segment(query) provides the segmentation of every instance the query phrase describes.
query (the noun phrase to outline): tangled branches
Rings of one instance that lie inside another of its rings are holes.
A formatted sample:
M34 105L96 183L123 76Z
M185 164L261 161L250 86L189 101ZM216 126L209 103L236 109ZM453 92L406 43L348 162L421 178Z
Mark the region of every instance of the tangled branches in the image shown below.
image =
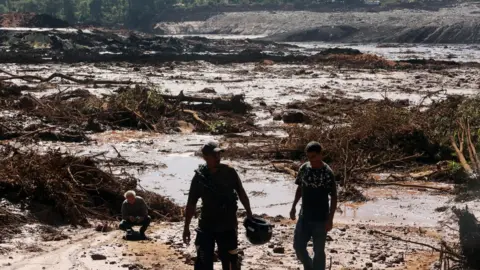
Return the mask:
M288 137L265 143L259 142L245 146L233 146L227 155L231 157L299 160L304 158L304 147L310 141L315 140L321 142L325 149L325 159L339 175L340 179L345 183L358 179L365 179L365 173L387 168L391 170L404 169L416 164L435 163L442 160L452 160L459 154L455 154L449 139L451 135L452 125L456 126L461 116L472 115L472 109L480 105L480 98L452 97L434 104L426 110L386 99L381 101L346 99L330 99L322 97L305 103L290 104L289 107L302 110L312 121L307 125L286 126ZM471 126L464 125L473 135L480 125L471 123ZM476 159L476 151L469 146L470 159ZM232 144L237 142L227 139Z
M48 223L67 223L77 225L86 225L89 217L104 219L112 219L119 213L123 199L123 191L130 189L135 189L137 185L135 178L118 178L111 174L103 171L99 167L98 161L90 157L76 157L54 150L50 150L42 155L32 151L28 152L22 152L10 147L3 147L0 154L0 194L9 201L22 204L39 220ZM169 200L164 198L157 194L139 191L139 195L144 195L146 202L150 205L152 217L170 220L178 220L181 215L181 209ZM43 210L36 212L40 205ZM49 213L45 213L44 209L48 209ZM59 220L50 219L55 218Z
M19 98L15 95L10 103L10 109L16 109L29 116L40 119L44 123L52 125L61 126L65 128L73 126L80 127L85 131L101 132L106 129L123 129L121 128L147 130L155 132L167 132L178 129L180 120L193 123L195 130L199 131L219 133L245 131L253 128L253 122L246 113L251 107L243 101L243 96L233 96L230 100L193 97L186 96L181 93L177 96L164 95L161 91L140 86L134 88L126 87L118 89L115 94L101 98L91 94L86 90L78 90L51 95L39 99L29 95ZM7 138L23 135L22 131L17 131L12 135Z

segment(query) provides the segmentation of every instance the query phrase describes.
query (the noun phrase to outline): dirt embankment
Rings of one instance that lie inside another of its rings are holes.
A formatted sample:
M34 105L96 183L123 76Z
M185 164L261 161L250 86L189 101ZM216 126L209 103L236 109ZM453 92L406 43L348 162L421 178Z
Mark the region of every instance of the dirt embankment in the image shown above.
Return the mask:
M226 13L212 17L205 21L174 23L159 23L156 27L159 31L169 34L228 34L261 35L268 36L268 40L281 41L367 42L424 43L480 43L480 37L477 30L480 25L479 8L471 3L453 8L447 8L436 11L402 10L375 12L317 12L297 11L263 12L248 12Z

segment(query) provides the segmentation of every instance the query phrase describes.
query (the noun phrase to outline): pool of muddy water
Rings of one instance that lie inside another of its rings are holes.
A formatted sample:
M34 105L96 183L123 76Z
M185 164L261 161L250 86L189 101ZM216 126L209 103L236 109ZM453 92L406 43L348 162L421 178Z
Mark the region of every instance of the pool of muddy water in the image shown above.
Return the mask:
M341 203L336 217L337 222L348 224L352 223L377 224L382 225L436 227L439 215L434 210L448 202L449 197L427 192L419 192L418 189L393 187L395 188L370 188L362 191L370 200L364 203ZM244 187L249 195L253 211L257 214L266 214L272 216L280 215L286 217L288 216L296 187L291 176L272 171L269 164L254 164L246 161L234 162L225 161L236 168L242 180ZM188 151L187 153L165 155L159 160L166 166L153 172L149 172L139 177L143 187L161 194L165 194L180 205L185 205L187 200L189 187L195 170L204 161ZM239 204L240 209L244 208Z
M243 162L225 162L235 167L242 180L244 187L249 195L253 210L258 214L266 214L274 216L279 215L287 216L291 205L291 201L295 190L295 186L292 179L287 179L286 175L265 170L265 167L253 167ZM194 171L199 165L204 163L202 159L195 157L193 153L180 153L166 156L160 160L166 167L157 171L148 173L140 176L141 185L146 188L160 193L161 194L166 194L177 203L181 205L185 205L187 200L191 180L194 175ZM243 209L241 205L238 206Z

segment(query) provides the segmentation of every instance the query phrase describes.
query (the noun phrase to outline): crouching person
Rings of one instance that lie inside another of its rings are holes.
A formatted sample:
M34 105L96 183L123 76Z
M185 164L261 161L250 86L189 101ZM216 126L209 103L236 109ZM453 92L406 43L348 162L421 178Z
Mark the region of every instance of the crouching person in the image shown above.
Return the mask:
M123 231L132 230L133 226L141 226L140 231L140 235L143 239L147 239L146 238L145 232L150 224L151 220L150 216L148 216L148 209L146 203L142 197L136 195L135 191L130 190L126 192L124 196L125 200L122 205L121 214L122 212L122 220L118 227Z

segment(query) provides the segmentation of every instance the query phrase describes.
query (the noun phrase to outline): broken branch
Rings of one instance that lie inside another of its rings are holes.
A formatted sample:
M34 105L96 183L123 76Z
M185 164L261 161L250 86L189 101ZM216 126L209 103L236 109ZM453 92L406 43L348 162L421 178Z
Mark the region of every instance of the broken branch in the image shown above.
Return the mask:
M31 82L32 80L36 80L42 82L49 82L55 78L59 78L67 80L72 81L79 84L130 84L134 83L131 80L127 81L102 80L84 79L79 79L60 73L55 73L49 76L50 77L44 78L39 76L29 75L19 75L2 78L0 78L0 81L12 80L17 79L26 81ZM8 75L12 75L14 74L10 74Z

